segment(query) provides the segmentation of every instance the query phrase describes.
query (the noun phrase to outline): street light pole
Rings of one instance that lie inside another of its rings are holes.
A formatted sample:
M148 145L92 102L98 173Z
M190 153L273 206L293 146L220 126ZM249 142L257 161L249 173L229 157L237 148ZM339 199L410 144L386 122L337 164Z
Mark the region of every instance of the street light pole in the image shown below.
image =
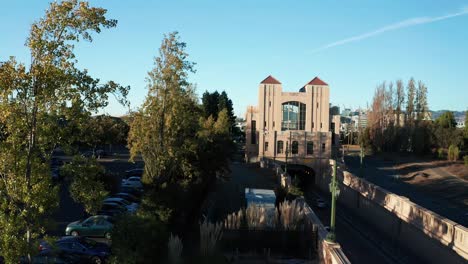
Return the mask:
M330 164L332 167L332 178L331 182L329 186L332 198L331 211L330 227L330 231L327 235L326 240L330 242L335 242L336 240L335 226L336 210L336 200L339 194L339 190L338 185L336 178L337 167L336 160L330 159Z
M363 161L364 155L363 144L361 144L360 149L360 177L363 178L364 178L363 169Z

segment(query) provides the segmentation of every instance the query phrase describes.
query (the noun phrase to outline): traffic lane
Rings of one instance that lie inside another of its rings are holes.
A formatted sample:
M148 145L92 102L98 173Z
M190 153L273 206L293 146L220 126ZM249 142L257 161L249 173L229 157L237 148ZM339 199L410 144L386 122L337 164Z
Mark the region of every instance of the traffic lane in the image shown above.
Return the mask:
M351 225L347 221L346 222L340 214L337 214L335 227L336 239L341 246L348 259L353 263L362 263L366 264L383 263L393 263L388 261L388 258L382 253L380 249L367 239ZM331 211L330 206L331 202L329 198L321 195L316 192L313 192L306 198L316 214L324 226L329 226L330 224ZM315 203L316 198L323 198L327 203L327 208L318 208ZM339 204L337 207L337 211L341 210Z

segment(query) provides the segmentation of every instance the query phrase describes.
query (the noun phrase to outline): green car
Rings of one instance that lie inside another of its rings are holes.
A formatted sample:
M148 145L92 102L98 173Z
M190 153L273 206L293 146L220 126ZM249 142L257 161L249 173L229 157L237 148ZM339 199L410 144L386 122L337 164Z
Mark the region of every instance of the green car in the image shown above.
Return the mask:
M73 222L67 225L65 232L67 236L71 235L72 236L85 236L100 237L104 237L111 240L111 231L113 227L113 222L111 217L102 215L98 215L96 216L92 216L84 220L78 221Z

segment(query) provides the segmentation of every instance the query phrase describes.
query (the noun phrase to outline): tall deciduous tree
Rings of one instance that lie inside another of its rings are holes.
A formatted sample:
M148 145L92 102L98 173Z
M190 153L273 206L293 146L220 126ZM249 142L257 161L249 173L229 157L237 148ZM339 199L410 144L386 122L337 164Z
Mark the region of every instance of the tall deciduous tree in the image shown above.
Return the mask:
M80 127L81 117L89 111L95 111L99 108L107 105L108 94L112 93L122 95L119 99L123 103L129 87L123 87L113 82L101 84L99 80L92 77L85 70L77 69L74 48L75 43L81 39L92 41L92 32L98 33L104 28L116 27L117 21L105 18L106 9L91 7L87 3L74 0L52 3L43 18L33 24L26 44L31 53L31 63L27 66L12 58L0 64L0 124L3 124L6 137L0 144L0 250L9 263L15 262L23 255L29 255L33 250L32 240L44 233L44 225L47 217L57 205L57 188L51 187L49 159L54 148L58 145L67 145L71 136L69 126Z
M187 79L189 73L194 72L194 63L187 61L188 55L185 51L186 44L180 41L177 31L164 37L159 53L159 57L155 58L154 67L148 74L148 94L142 108L135 114L130 130L128 140L132 159L140 153L145 163L145 182L157 186L177 177L186 178L193 177L194 169L193 165L190 161L193 157L194 153L192 148L194 143L194 136L198 128L198 111L197 101L193 89Z
M427 88L425 84L421 81L418 81L418 86L416 94L416 112L417 116L416 116L418 121L422 120L425 118L428 111L427 92Z
M407 93L406 91L407 96L406 105L406 121L408 124L412 124L414 119L415 103L416 89L415 85L415 81L412 77L408 82L407 89Z
M397 118L397 126L400 126L401 124L401 120L400 120L403 107L404 103L405 94L404 87L402 80L398 80L396 81L395 100L395 106Z

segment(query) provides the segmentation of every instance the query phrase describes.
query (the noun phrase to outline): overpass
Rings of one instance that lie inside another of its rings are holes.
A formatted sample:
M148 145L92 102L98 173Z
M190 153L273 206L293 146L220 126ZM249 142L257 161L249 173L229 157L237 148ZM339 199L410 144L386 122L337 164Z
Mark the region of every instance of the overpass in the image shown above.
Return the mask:
M339 206L352 215L364 220L367 225L386 241L383 245L392 245L418 258L422 263L468 263L468 229L462 225L448 219L412 202L406 197L397 195L354 175L346 170L344 164L340 164L337 175L341 192L338 201ZM323 193L328 193L330 180L330 173L321 162L317 167L298 162L288 165L288 171L292 176L296 170L305 170L313 179L314 186ZM413 263L412 258L396 258L394 262Z

